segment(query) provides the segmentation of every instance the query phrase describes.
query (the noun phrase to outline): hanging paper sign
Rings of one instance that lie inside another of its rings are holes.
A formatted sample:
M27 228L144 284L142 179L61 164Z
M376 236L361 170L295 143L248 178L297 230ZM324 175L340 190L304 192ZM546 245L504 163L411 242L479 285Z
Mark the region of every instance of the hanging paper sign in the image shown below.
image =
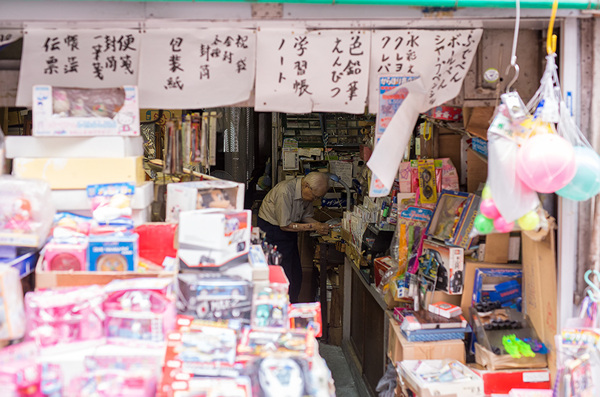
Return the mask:
M309 113L313 111L343 112L350 113L363 113L367 96L370 43L370 31L329 30L311 31L301 30L261 29L258 34L256 92L255 110L260 111L276 111L292 113Z
M16 41L22 37L22 34L20 30L12 29L0 29L0 49L9 44Z
M97 30L69 30L31 29L25 31L16 105L32 107L32 86L37 85L47 85L65 87L100 88L119 87L125 85L137 85L138 65L140 49L140 34L137 30L125 29Z
M406 76L420 76L420 78L404 84L402 90L406 89L405 98L398 110L393 116L367 164L379 180L377 192L371 189L370 194L374 196L383 196L389 193L400 164L404 152L419 114L450 100L458 94L476 51L482 32L481 28L473 30L427 31L419 30L373 31L372 39L369 110L376 111L379 92L378 75L391 72L400 73Z
M142 49L139 87L141 107L156 108L204 108L232 105L249 100L254 82L256 43L256 34L254 30L244 29L224 29L166 29L148 30L144 35Z
M435 103L441 104L453 98L458 94L477 48L482 32L481 28L471 30L376 30L372 32L369 107L370 112L376 112L378 104L378 74L396 73L408 76L413 75L420 75L428 92L428 103L432 108Z

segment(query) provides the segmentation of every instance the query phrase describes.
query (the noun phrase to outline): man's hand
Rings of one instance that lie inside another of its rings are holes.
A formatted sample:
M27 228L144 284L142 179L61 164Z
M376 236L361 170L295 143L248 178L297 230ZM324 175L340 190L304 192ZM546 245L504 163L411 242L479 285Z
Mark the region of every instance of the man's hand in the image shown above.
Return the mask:
M328 224L324 223L316 223L315 228L316 226L316 231L321 235L325 235L329 234L330 228L330 227Z

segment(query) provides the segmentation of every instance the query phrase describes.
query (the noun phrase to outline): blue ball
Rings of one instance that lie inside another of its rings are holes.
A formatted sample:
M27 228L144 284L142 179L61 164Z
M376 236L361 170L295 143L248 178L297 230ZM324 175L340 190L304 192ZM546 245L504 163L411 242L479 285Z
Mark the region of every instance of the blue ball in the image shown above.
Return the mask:
M574 147L576 163L576 173L572 180L565 187L555 192L562 197L576 201L584 201L591 198L600 192L600 156L591 148L583 146Z

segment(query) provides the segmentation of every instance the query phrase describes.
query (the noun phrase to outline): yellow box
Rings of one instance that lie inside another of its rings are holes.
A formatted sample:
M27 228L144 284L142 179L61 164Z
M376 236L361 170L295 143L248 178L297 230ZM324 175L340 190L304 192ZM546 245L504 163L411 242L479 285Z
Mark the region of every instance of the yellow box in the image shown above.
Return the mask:
M91 184L130 182L138 186L145 182L145 172L143 168L143 157L109 158L14 158L13 163L13 175L22 178L42 179L47 181L52 189L84 189Z

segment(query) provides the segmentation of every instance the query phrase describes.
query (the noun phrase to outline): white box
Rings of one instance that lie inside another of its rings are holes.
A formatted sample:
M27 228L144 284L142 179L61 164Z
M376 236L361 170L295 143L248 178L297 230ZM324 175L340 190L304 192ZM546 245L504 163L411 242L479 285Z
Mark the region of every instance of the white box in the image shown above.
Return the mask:
M152 206L148 206L140 209L133 209L131 218L134 222L134 226L138 226L145 223L151 222L152 214ZM81 216L92 217L92 213L90 209L78 210L73 210L65 209L64 212L69 212Z
M79 211L90 211L91 205L88 198L86 190L80 189L76 190L52 190L51 195L52 199L57 211L64 211L68 212ZM151 180L140 186L136 186L133 197L131 202L131 206L134 211L144 209L150 206L154 200L154 184Z
M92 158L135 157L144 155L143 140L142 136L130 137L109 136L99 137L81 137L67 136L57 137L49 136L45 137L41 136L5 136L6 158L15 158L19 157L28 158L78 158L83 157Z
M238 264L247 263L247 256L250 247L251 225L251 218L252 214L250 210L235 211L217 210L203 210L185 211L181 213L178 234L178 240L179 244L178 253L180 269L198 269L226 267Z
M53 87L48 85L35 85L33 89L32 120L32 135L37 136L105 136L109 135L128 136L140 136L140 126L137 86L123 86L124 94L124 100L123 105L113 118L105 117L61 117L53 113ZM63 88L68 91L71 88Z
M411 390L414 395L421 397L431 397L435 396L444 397L479 397L484 395L484 388L483 381L477 374L460 362L452 360L406 360L401 362L397 369L403 381L406 388ZM453 381L428 381L428 376L444 370L448 365L452 368L451 372L454 376L460 374L463 378Z
M222 180L208 180L206 181L175 183L171 183L167 185L166 222L175 223L179 222L179 213L182 211L189 211L199 209L207 209L242 210L244 207L245 184Z

